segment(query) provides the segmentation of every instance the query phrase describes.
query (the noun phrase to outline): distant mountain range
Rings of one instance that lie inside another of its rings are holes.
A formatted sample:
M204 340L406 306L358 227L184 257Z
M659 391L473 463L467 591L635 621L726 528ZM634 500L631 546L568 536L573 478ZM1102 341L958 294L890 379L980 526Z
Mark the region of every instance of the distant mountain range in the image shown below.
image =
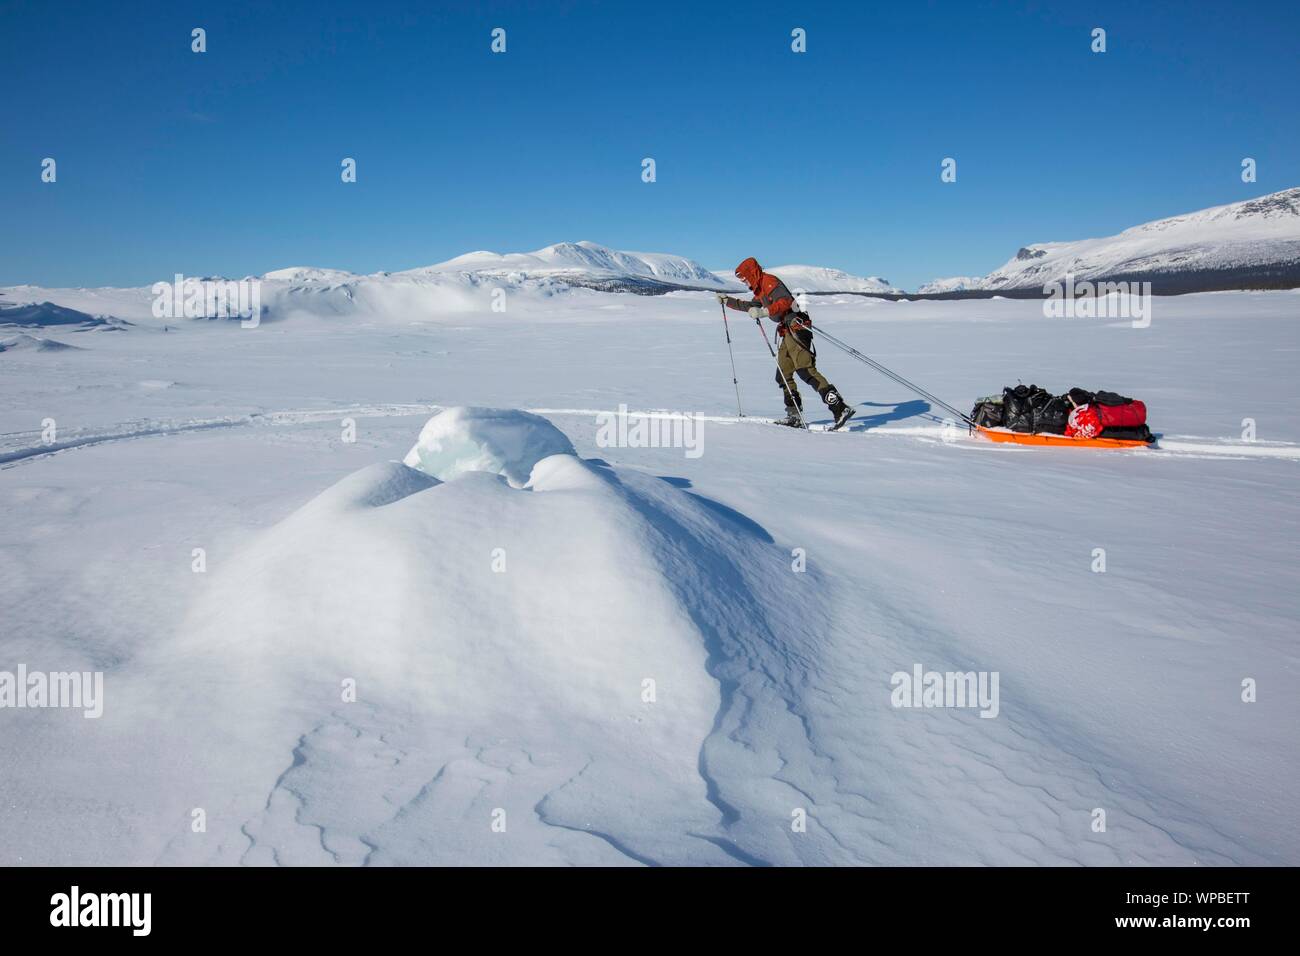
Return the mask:
M1047 283L1064 282L1068 272L1076 281L1150 281L1156 294L1242 289L1300 287L1300 186L1265 196L1142 224L1110 237L1075 241L1038 243L1022 247L1008 263L983 278L959 277L935 280L919 288L918 294L966 292L991 293L1026 292L1038 294Z
M901 295L905 292L879 277L860 277L835 268L803 265L783 265L771 267L764 266L765 271L778 276L794 292L828 293L845 292L865 294ZM737 288L743 288L730 270L714 272L721 281Z
M862 295L889 298L1037 297L1046 285L1073 275L1075 281L1150 281L1157 295L1233 289L1300 288L1300 186L1261 197L1143 224L1107 238L1032 244L1021 248L1005 265L986 276L938 278L909 293L881 278L856 276L831 267L783 265L768 267L795 292ZM504 287L541 299L577 288L652 295L695 290L743 290L730 270L711 271L692 259L672 254L619 251L586 241L561 243L526 253L471 252L437 264L410 270L359 275L344 270L293 266L261 275L263 304L269 318L293 315L392 315L476 311L493 289ZM47 289L31 286L0 288L0 326L35 328L52 326L122 328L122 322L151 318L152 288Z
M644 279L671 285L714 288L720 285L716 275L691 259L671 254L617 251L586 240L575 243L565 242L549 246L531 253L498 254L491 252L471 252L432 266L409 271L416 273L518 274L580 279Z

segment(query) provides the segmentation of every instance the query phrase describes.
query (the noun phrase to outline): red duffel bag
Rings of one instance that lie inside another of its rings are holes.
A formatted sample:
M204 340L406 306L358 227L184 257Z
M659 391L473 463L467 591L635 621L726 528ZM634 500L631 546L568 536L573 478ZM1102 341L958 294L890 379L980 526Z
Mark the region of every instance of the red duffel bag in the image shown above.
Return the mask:
M1101 417L1097 411L1100 406L1084 404L1075 408L1070 412L1067 425L1064 433L1066 437L1090 439L1098 436L1102 430Z
M1102 428L1120 427L1124 428L1140 426L1146 424L1146 408L1144 403L1138 399L1127 404L1110 406L1106 405L1100 405L1093 406L1098 410Z

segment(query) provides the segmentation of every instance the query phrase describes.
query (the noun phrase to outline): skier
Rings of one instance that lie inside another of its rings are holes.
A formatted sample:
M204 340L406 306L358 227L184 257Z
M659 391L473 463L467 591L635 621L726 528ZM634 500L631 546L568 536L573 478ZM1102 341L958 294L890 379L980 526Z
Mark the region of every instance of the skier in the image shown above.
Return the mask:
M795 381L796 374L818 393L834 417L833 430L839 428L855 414L855 409L844 402L840 394L816 368L810 316L797 309L793 297L784 283L776 276L763 272L757 260L750 256L738 265L734 273L750 288L755 298L745 301L718 292L717 297L726 307L747 313L756 320L766 316L778 324L777 330L780 341L777 357L776 381L782 390L786 409L786 419L780 423L796 427L802 426L802 400Z

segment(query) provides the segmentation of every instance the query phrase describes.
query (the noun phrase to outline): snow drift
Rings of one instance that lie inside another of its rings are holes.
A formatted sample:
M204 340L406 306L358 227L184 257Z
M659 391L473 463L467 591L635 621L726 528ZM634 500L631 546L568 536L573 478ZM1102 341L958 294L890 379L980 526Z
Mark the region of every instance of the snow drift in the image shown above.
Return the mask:
M170 686L165 726L193 738L187 787L208 809L218 839L172 847L167 862L395 863L478 862L755 862L726 832L734 816L711 762L742 757L737 742L710 740L735 691L734 659L795 625L789 614L764 608L761 580L783 570L786 561L763 530L746 518L657 478L578 458L562 434L544 418L512 410L446 409L428 421L412 454L448 481L396 462L371 465L337 483L272 529L234 562L191 618L183 640L149 667L155 685ZM356 702L341 700L349 685L356 687Z
M28 328L65 327L92 328L109 324L105 318L62 306L49 301L39 301L7 306L0 303L0 326L8 325Z
M22 351L35 352L56 352L79 349L79 347L52 339L26 334L21 334L15 337L7 339L0 339L0 352Z

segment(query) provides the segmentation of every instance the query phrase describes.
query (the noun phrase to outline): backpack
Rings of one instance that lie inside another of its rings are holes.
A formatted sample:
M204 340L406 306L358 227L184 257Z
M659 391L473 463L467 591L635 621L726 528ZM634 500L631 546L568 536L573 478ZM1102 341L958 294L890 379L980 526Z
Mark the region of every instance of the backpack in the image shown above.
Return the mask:
M1004 419L1004 408L1002 400L990 397L978 400L973 409L970 416L971 421L977 426L984 427L1002 427Z
M1156 438L1150 431L1148 426L1144 424L1139 426L1127 427L1107 427L1102 430L1100 437L1122 440L1153 442Z
M1095 405L1083 405L1073 409L1069 414L1067 426L1064 432L1066 437L1089 439L1097 437L1102 430L1100 416Z
M1099 391L1095 393L1095 403L1104 406L1120 406L1132 404L1134 400L1109 391Z
M1075 406L1079 406L1087 404L1094 404L1106 406L1118 406L1133 403L1133 399L1108 391L1101 391L1093 392L1082 388L1074 387L1069 390L1067 395Z
M1066 397L1045 395L1046 400L1033 406L1033 432L1038 433L1064 434L1067 427L1071 407Z
M1033 431L1033 399L1037 396L1046 394L1036 385L1021 385L1004 388L1003 399L1004 418L1003 425L1013 431L1029 433Z
M1110 405L1100 403L1100 394L1097 407L1103 427L1107 428L1116 427L1128 428L1146 425L1146 408L1144 402L1133 400L1124 404Z

